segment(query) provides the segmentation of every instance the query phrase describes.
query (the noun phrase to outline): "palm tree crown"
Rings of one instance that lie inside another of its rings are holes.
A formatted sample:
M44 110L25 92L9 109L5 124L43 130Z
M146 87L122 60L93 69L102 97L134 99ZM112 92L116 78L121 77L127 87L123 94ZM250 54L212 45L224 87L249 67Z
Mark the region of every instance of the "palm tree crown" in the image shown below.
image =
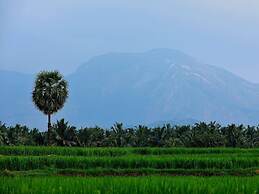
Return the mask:
M49 115L55 113L63 107L66 100L68 96L68 92L67 83L63 78L63 77L58 71L54 71L46 72L48 71L43 71L38 74L36 79L32 97L33 97L33 101L39 110L43 112L44 114Z

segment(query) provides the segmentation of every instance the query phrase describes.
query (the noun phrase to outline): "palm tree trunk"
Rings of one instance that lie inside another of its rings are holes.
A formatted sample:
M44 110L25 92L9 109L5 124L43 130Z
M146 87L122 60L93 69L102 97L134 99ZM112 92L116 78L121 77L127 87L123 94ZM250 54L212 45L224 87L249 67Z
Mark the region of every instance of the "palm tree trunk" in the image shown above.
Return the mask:
M50 145L50 140L51 126L51 114L48 114L48 145Z

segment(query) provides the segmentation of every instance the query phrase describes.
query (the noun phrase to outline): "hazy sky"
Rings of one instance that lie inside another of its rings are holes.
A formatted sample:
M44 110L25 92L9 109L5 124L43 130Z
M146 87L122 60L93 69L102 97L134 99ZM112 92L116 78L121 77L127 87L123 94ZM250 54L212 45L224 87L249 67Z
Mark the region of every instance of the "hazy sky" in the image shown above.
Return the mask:
M251 81L259 83L259 0L253 0L72 0L0 0L0 69L5 69L31 73L47 68L58 69L65 73L69 73L73 71L82 63L86 61L92 56L112 51L130 52L142 51L162 47L178 49L190 54L207 63L224 67Z

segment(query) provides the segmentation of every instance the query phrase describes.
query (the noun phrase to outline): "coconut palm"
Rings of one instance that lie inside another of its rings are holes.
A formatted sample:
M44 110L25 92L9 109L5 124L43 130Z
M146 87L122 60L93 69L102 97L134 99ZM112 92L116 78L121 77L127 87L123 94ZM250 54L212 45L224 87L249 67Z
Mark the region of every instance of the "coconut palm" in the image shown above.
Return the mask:
M0 145L9 145L8 132L7 134L8 130L8 128L4 125L6 124L3 124L0 120Z
M33 91L32 96L33 101L38 109L48 116L48 139L49 141L51 126L51 115L57 112L63 107L66 100L68 96L68 88L66 80L64 80L63 76L57 71L41 71L37 76L35 82L35 86Z
M64 119L59 120L61 121L57 121L57 123L53 125L52 130L53 128L54 145L63 146L79 146L80 144L80 143L77 132L76 127L72 126L69 125L67 121L66 123Z

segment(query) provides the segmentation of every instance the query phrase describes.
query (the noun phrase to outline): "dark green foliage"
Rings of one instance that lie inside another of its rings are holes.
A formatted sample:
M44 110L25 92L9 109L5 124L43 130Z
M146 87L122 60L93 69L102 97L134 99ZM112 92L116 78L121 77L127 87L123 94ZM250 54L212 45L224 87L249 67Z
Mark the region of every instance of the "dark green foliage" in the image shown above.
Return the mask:
M76 128L72 126L69 126L67 121L66 123L64 119L59 120L61 121L57 121L57 123L52 126L51 131L52 135L51 137L51 141L54 143L51 145L64 146L79 146L80 144L77 133Z
M9 127L7 131L7 137L9 141L9 145L34 145L33 136L29 134L31 133L28 127L24 126L17 125L13 127ZM36 135L35 132L34 135Z
M136 145L139 147L146 147L150 145L151 139L151 131L148 127L140 125L139 126L135 128L136 140Z
M99 147L106 144L106 138L105 131L101 128L97 126L93 128L81 128L78 133L78 136L80 141L83 146L90 147Z
M244 131L243 136L244 134L244 139L246 146L251 148L255 147L259 147L259 132L258 128L257 128L253 126L248 126Z
M2 124L0 121L0 145L9 145L9 141L7 131L7 126L6 128L5 124Z
M49 115L50 115L56 112L63 107L65 102L68 95L67 83L63 78L63 77L60 73L56 71L52 71L48 72L47 71L43 71L38 74L36 79L35 82L35 86L32 95L33 101L39 110L43 112L44 114Z
M31 129L29 133L30 139L30 144L28 145L43 145L46 143L44 142L46 138L45 139L46 134L44 131L43 133L39 131L40 130L34 128L32 131Z
M98 127L82 128L78 130L74 126L70 126L64 119L62 119L54 124L51 129L50 141L51 145L62 146L73 146L96 147L231 147L252 148L259 147L259 127L239 125L234 125L222 126L214 122L208 123L201 122L194 125L177 126L165 125L161 127L150 128L140 125L136 127L125 128L122 123L117 123L109 129L106 129ZM9 127L0 123L0 145L47 145L47 134L36 129L29 129L25 126L18 125Z
M225 145L224 138L224 137L221 133L221 126L218 124L214 122L207 124L203 122L202 123L198 123L192 128L191 135L191 139L190 146L195 147L220 147Z
M241 125L237 126L233 124L222 128L222 132L226 140L226 146L229 147L241 147L246 145L244 133L245 130L243 125Z

